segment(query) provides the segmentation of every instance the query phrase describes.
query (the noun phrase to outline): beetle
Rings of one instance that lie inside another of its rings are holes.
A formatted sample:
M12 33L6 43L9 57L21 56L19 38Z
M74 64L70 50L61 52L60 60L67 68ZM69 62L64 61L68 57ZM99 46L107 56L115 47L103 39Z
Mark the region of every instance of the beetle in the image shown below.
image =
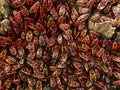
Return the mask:
M22 59L24 56L25 51L23 47L22 46L18 46L17 48L18 56L19 59Z
M57 69L53 72L52 76L57 77L61 74L62 70L61 72L61 69Z
M20 11L13 10L13 14L14 18L18 24L21 24L23 21L22 17L20 13Z
M73 66L74 66L76 70L81 71L82 71L83 67L83 65L76 61L73 61Z
M89 13L84 13L86 14L81 15L78 17L76 22L80 23L79 22L81 23L85 21L90 15Z
M77 81L69 80L68 83L69 86L75 88L75 87L79 87L80 85Z
M29 16L29 12L27 8L23 5L20 9L22 14L24 17L28 17Z
M43 89L42 81L38 80L36 82L36 90L43 90L42 87Z
M40 47L39 46L36 52L36 56L37 58L41 58L43 53L43 49Z
M7 89L5 90L9 89L12 83L12 81L9 77L4 83L3 85L4 89Z
M109 1L107 0L101 0L97 7L98 10L100 11L104 9L107 5Z
M96 75L94 70L90 70L89 73L89 77L90 81L95 82L96 82Z
M28 81L28 85L29 89L32 89L30 90L34 89L34 88L36 81L36 80L32 78L28 78L27 81Z
M13 17L9 17L9 19L12 24L14 32L18 35L19 30L18 32L18 30L19 26Z
M2 50L0 53L0 59L4 60L6 58L7 54L7 50Z
M11 54L11 55L15 56L17 54L17 50L16 49L14 46L10 46L9 50Z
M30 30L28 30L26 34L26 41L30 42L31 40L32 42L33 36L33 32Z
M31 70L30 70L27 68L21 68L21 72L27 75L31 75Z
M59 12L58 11L59 16L64 16L66 10L65 9L65 5L63 3L60 7Z
M33 42L28 42L27 46L26 44L26 49L30 52L35 52L35 46Z
M52 50L52 57L53 59L57 59L59 55L59 52L60 46L57 45L53 47Z
M9 56L6 57L5 61L9 64L14 64L18 63L16 59L9 55Z
M33 60L35 57L35 53L29 53L27 57L27 60Z
M38 0L37 2L36 2L31 6L29 10L30 14L37 13L38 9L39 9L40 3Z
M58 19L58 14L55 8L53 7L50 11L51 16L52 14L53 19Z
M12 0L12 5L14 8L18 8L22 6L25 2L25 0Z

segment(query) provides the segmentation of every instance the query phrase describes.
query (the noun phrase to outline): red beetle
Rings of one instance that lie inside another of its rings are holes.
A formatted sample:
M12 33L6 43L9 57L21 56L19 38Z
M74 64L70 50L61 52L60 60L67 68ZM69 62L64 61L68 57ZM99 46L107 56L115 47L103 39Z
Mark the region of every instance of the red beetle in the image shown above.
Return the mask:
M38 10L40 6L40 2L38 1L33 4L33 5L29 10L30 14L36 13Z
M17 53L17 51L15 47L14 46L10 46L9 49L11 55L15 56Z
M42 23L43 25L44 20L47 16L47 14L45 10L44 11L44 6L42 6L44 5L40 6L40 10L39 13L40 11L40 16L38 20L38 22ZM43 13L44 13L44 14L43 15Z
M25 2L25 0L13 0L12 2L12 6L15 8L21 7Z
M13 12L14 18L18 24L21 24L23 22L22 17L20 13L21 12L19 12L15 10Z
M107 5L108 4L108 0L101 0L97 7L98 11L100 11L104 9Z
M6 58L7 54L7 50L2 50L0 53L0 60L4 60Z
M17 64L17 60L13 57L9 55L9 56L6 57L5 61L9 64Z
M33 37L33 32L30 30L28 30L26 34L26 41L28 42L32 41Z
M42 90L42 85L43 87L42 82L43 81L38 80L36 83L36 90Z
M18 36L18 30L19 26L18 25L14 19L13 17L9 17L10 20L12 24L13 28L13 29ZM12 30L12 29L11 28L11 30Z
M21 11L22 15L26 17L29 16L29 12L27 8L23 5L20 9L21 9Z
M4 90L8 90L10 87L12 83L12 82L11 78L8 78L4 83L3 85L4 89Z

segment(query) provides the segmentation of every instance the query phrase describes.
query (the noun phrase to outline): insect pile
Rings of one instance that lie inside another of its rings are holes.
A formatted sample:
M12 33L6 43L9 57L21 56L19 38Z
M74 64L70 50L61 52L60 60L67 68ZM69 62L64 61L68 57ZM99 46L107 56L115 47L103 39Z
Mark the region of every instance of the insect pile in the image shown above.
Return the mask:
M109 21L115 19L116 21L112 24L117 33L119 30L120 22L120 17L119 15L120 11L120 7L117 6L118 0L12 0L11 4L12 8L12 14L9 18L11 24L11 28L9 28L7 34L4 36L0 36L0 90L43 90L43 87L47 84L55 90L99 90L97 89L104 90L113 90L120 89L120 42L114 41L116 34L115 34L109 39L104 39L101 34L90 29L88 29L88 21L95 22Z

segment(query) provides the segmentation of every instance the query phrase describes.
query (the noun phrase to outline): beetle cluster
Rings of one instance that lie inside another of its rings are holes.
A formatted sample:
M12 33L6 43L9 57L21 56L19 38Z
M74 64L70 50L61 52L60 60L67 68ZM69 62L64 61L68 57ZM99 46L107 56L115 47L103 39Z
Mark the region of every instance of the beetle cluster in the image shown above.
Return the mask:
M56 90L99 90L97 89L106 90L114 90L120 87L120 42L113 41L114 36L110 39L104 39L100 33L88 29L88 20L91 20L93 22L101 20L107 20L111 18L116 18L118 21L112 24L118 28L119 28L119 14L120 8L115 6L118 1L116 0L12 0L11 4L13 8L13 15L9 17L12 26L9 28L6 36L0 36L0 90L27 90L25 89L34 90L43 90L44 84L49 83L50 87ZM99 15L104 12L106 16Z

